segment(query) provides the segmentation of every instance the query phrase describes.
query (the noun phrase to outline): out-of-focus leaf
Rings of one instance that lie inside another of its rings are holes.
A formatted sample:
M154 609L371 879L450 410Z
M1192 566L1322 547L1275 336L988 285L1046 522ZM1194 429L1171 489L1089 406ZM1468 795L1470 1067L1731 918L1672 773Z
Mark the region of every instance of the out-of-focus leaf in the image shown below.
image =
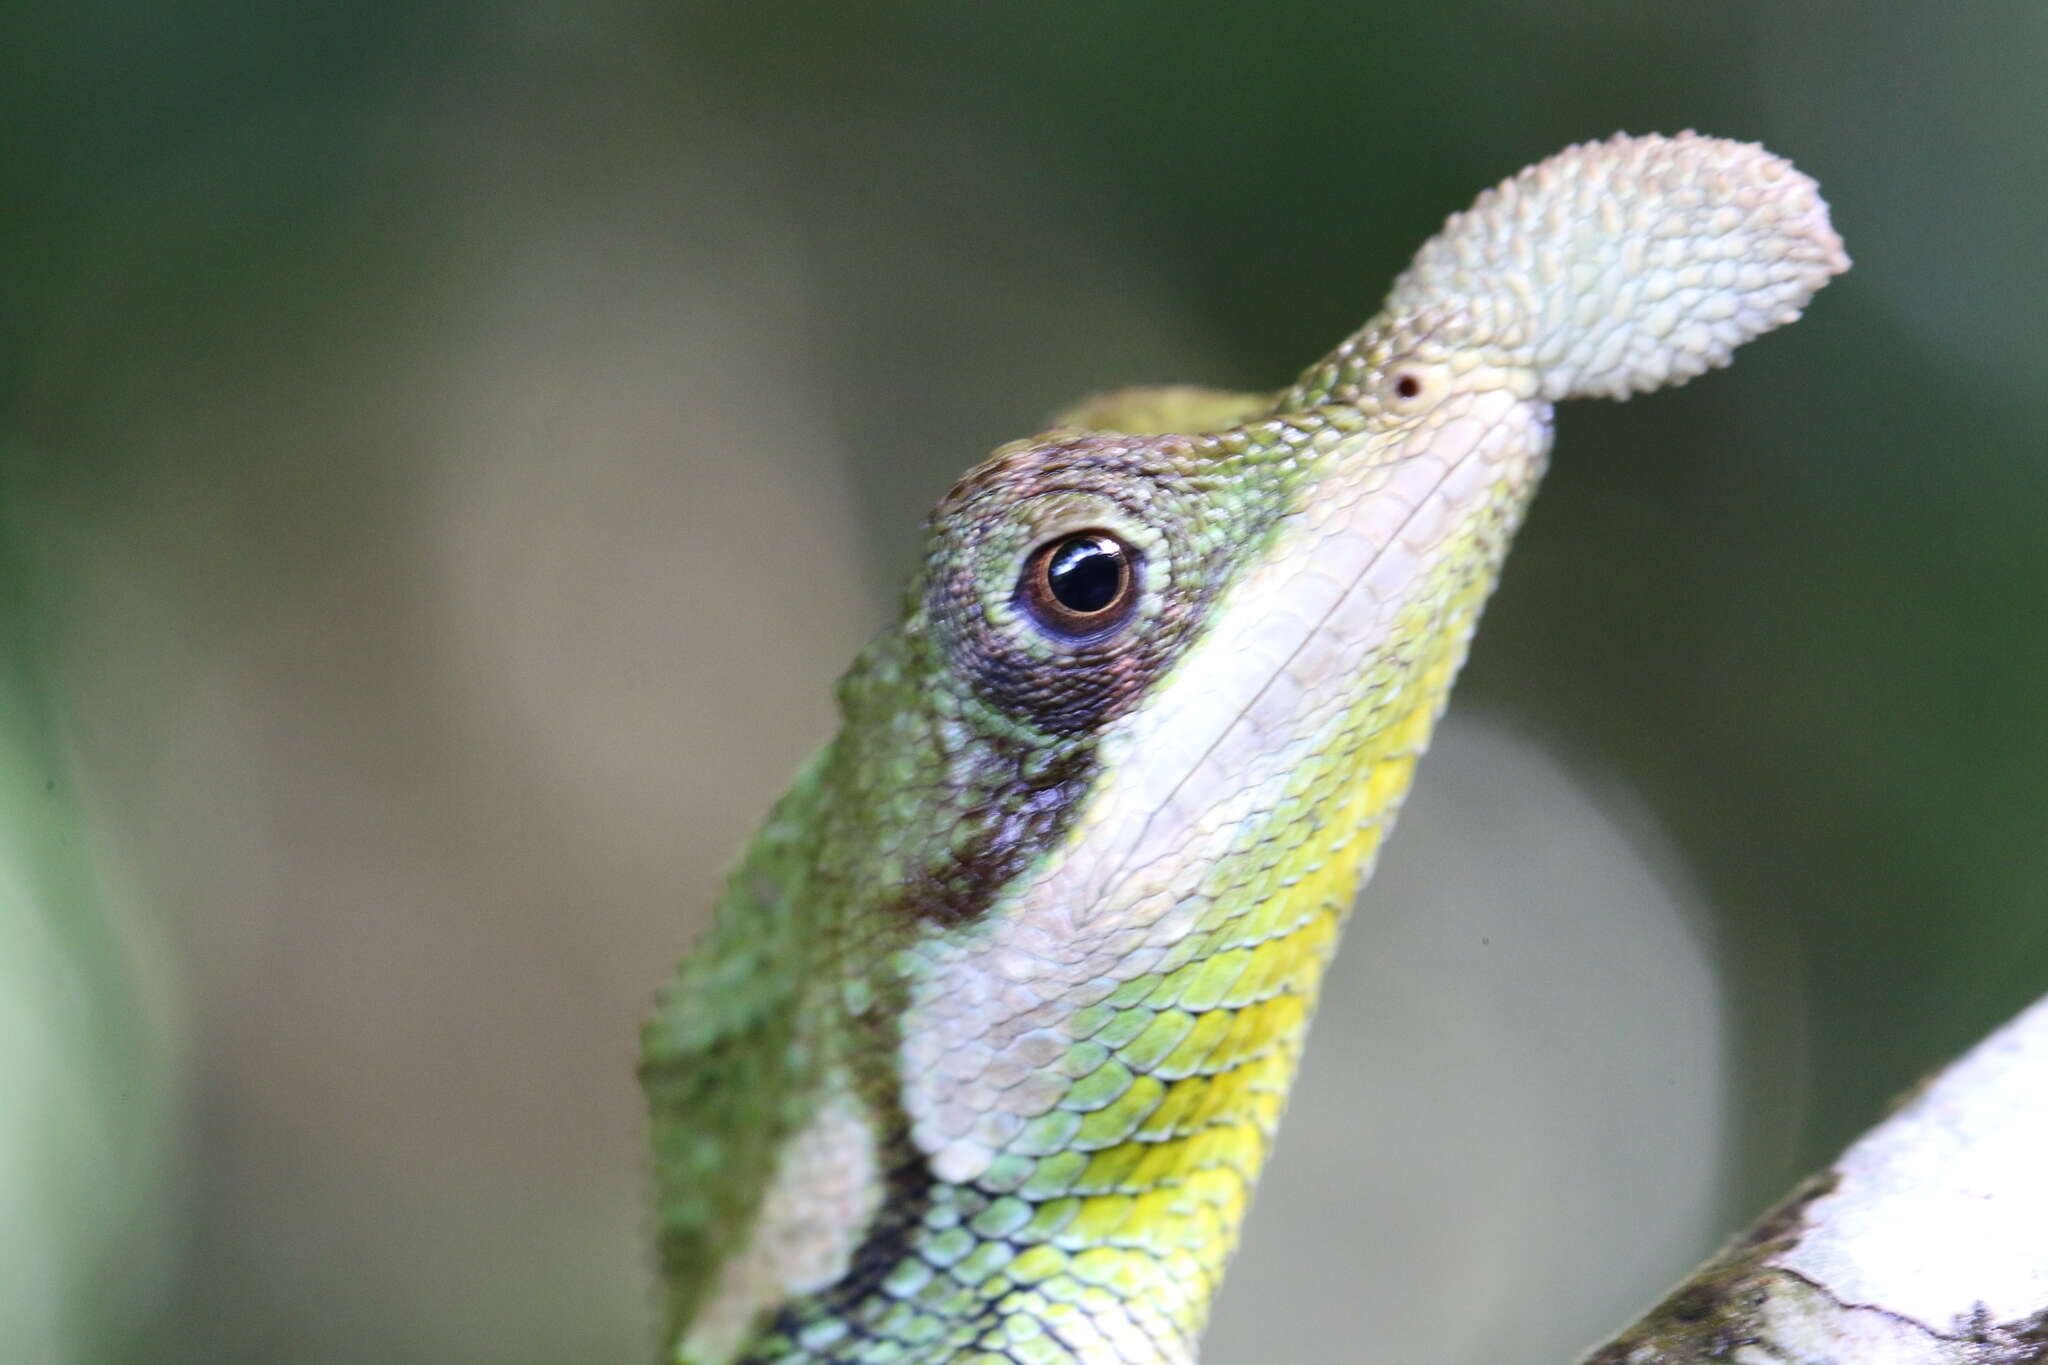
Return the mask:
M0 556L0 1359L56 1365L102 1359L133 1327L161 1290L169 1249L172 1049L144 983L148 973L106 909L29 657L34 635L26 595L13 564Z

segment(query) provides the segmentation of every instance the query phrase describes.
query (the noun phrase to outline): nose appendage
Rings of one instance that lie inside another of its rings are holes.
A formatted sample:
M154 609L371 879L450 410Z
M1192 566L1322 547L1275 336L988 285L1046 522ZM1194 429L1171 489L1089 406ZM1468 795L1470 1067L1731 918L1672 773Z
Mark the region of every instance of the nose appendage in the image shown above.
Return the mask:
M1397 314L1450 310L1460 315L1464 344L1492 351L1494 363L1532 369L1544 398L1627 396L1683 381L1728 362L1739 344L1796 319L1815 292L1850 264L1813 179L1758 145L1685 134L1616 138L1569 148L1488 190L1423 247L1389 294L1388 309Z

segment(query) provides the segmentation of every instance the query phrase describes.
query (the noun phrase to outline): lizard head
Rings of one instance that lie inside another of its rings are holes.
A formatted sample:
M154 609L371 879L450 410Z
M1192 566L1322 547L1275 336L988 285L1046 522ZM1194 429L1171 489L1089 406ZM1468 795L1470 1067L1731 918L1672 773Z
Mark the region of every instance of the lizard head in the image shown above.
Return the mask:
M807 851L811 893L837 896L862 939L821 937L813 959L845 1014L819 1037L881 1039L844 1089L896 1185L844 1252L844 1273L805 1310L826 1337L851 1315L888 1313L891 1277L973 1303L1011 1303L989 1319L1056 1336L1067 1359L1187 1360L1291 1078L1324 963L1397 810L1548 454L1556 400L1637 393L1698 375L1797 311L1846 261L1812 182L1757 147L1686 135L1574 147L1491 190L1422 248L1373 321L1277 395L1158 391L1095 400L1054 431L1000 449L941 500L902 620L873 643L840 686L844 728L817 770L818 821Z

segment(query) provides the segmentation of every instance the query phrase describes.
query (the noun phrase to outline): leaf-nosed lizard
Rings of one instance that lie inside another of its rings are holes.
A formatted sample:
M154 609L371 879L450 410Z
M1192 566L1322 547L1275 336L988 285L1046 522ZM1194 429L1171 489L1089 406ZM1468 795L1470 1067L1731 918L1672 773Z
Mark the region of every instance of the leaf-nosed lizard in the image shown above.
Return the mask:
M1199 1333L1287 1093L1325 962L1400 804L1550 448L1553 403L1580 396L1620 397L1691 379L1798 312L1848 262L1812 181L1759 147L1686 134L1577 145L1491 189L1423 246L1371 322L1277 395L1161 387L1084 402L1047 433L1000 448L940 501L901 619L870 644L838 686L842 730L805 768L739 862L705 941L686 959L645 1031L642 1076L652 1108L668 1359L683 1365L984 1362L1185 1365Z

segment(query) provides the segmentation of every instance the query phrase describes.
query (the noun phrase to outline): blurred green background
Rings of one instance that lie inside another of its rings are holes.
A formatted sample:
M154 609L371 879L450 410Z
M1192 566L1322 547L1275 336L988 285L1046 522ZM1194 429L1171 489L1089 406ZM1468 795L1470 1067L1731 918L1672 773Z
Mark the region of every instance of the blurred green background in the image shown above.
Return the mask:
M968 462L1086 390L1148 380L1277 385L1362 320L1413 247L1482 187L1573 140L1685 126L1762 141L1818 176L1857 264L1799 324L1682 391L1562 412L1559 451L1408 818L1350 939L1208 1360L1557 1360L1619 1321L1929 1069L2048 987L2048 537L2048 272L2038 263L2048 199L2048 7L1734 3L808 4L13 5L0 37L0 1221L0 1364L641 1361L652 1342L631 1047L642 1006L699 923L728 855L829 720L828 681L888 611L925 507Z

